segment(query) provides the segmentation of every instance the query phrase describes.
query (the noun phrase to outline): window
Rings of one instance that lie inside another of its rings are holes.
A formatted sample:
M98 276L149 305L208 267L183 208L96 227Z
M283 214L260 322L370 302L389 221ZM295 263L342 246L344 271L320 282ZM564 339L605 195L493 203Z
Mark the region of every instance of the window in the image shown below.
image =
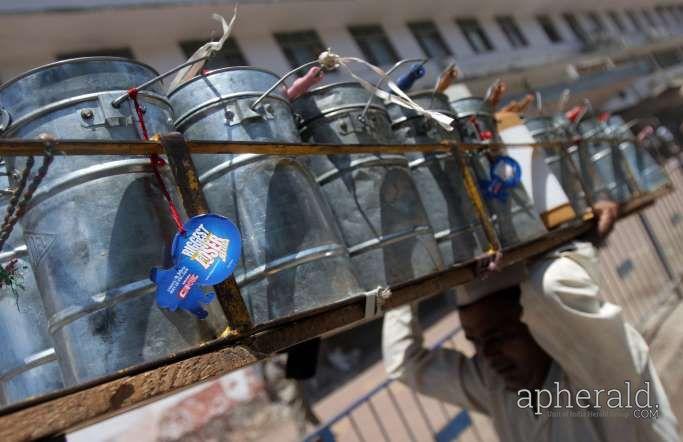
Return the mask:
M616 11L609 11L608 14L612 22L618 31L623 32L627 31L626 30L625 24L619 15Z
M675 6L671 5L666 7L666 10L672 22L680 22L680 18L677 10Z
M78 51L66 53L58 54L56 58L58 61L62 60L85 57L106 57L104 56L120 57L132 59L134 58L132 51L128 48L111 48L109 49L105 49L90 51Z
M433 22L424 21L426 22L418 22L408 23L409 28L416 40L427 57L435 59L443 59L453 54L448 47L440 33Z
M642 25L639 19L636 14L634 10L630 10L626 11L626 13L629 18L632 25L635 30L642 31L643 29Z
M517 48L528 46L528 42L512 16L496 16L496 21L510 43L512 47Z
M563 40L550 16L546 15L537 15L537 20L540 25L550 41L553 43L557 43Z
M214 53L212 57L205 63L205 68L211 70L229 66L244 66L248 64L235 39L233 38L228 38L219 52ZM206 43L205 41L200 41L186 41L179 44L186 58L188 58L200 47Z
M657 6L656 8L655 6L655 11L659 18L659 20L662 24L666 25L668 22L668 17L666 16L666 12L665 7L661 6Z
M364 56L369 62L378 66L384 66L392 64L399 60L398 55L381 26L377 25L365 25L361 26L353 26L348 28Z
M493 50L493 45L485 32L476 19L467 18L465 19L457 19L456 22L464 35L473 51L476 53L488 52Z
M681 61L681 55L677 49L669 49L655 52L652 54L658 65L663 68L667 68L679 64Z
M605 27L601 17L595 12L588 12L586 15L591 25L591 32L595 33L599 33L605 31Z
M656 23L651 13L646 9L642 9L642 14L645 19L647 23L650 27L656 27Z
M282 33L273 34L275 38L290 64L292 68L295 68L309 62L317 59L320 54L325 48L317 32L313 30Z
M587 42L587 36L586 32L578 21L575 15L570 13L564 13L562 16L567 24L570 28L575 36L580 42L585 43Z

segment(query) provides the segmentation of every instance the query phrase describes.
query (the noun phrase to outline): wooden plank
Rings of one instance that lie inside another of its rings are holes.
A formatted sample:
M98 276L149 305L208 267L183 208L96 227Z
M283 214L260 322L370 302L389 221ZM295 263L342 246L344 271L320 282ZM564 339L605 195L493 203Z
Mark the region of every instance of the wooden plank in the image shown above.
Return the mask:
M209 213L208 205L199 181L197 171L189 153L184 137L177 132L160 136L159 140L163 146L171 169L174 176L177 189L182 199L183 205L189 217ZM249 313L242 297L234 276L213 287L216 295L228 322L228 328L223 334L236 334L251 329L253 325Z
M256 327L248 335L218 339L198 348L175 354L160 360L123 370L105 378L0 410L0 441L30 440L63 433L89 423L93 423L139 406L192 385L243 367L305 340L364 321L366 296L357 296L347 300L309 312ZM473 261L381 291L381 297L385 310L441 293L447 289L467 282L475 278L479 263ZM573 226L556 230L537 240L506 251L501 262L503 266L543 253L589 230L593 224L589 222L583 222Z
M636 196L630 200L620 205L620 216L625 217L635 213L648 207L655 203L657 199L674 191L673 184L669 183L654 191L641 194Z
M500 143L451 143L404 145L341 145L333 144L321 145L276 143L245 141L218 142L200 141L187 141L190 154L216 154L225 153L240 154L251 153L275 155L294 155L384 153L431 152L449 152L455 145L462 150L484 150L494 147L506 148L527 147L543 148L564 146L577 140L560 140L530 144ZM139 155L164 154L163 147L158 141L60 140L53 142L53 152L57 155ZM1 139L0 144L0 156L8 156L45 155L46 143L40 140ZM615 141L612 139L604 139L604 141ZM592 141L602 141L596 138Z

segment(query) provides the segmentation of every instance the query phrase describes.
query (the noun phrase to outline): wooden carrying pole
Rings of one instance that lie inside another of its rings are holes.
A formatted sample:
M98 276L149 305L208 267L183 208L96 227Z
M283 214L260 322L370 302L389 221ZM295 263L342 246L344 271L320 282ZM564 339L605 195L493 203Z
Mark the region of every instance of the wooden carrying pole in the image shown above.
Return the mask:
M187 215L191 217L208 213L209 209L199 181L197 172L189 153L185 139L180 133L175 132L159 136L159 140L163 146ZM233 275L230 278L214 287L218 300L228 321L228 329L224 335L230 335L242 333L252 328L251 319Z
M296 155L321 155L375 153L439 152L448 154L454 146L463 151L474 151L502 147L512 148L519 147L527 148L532 147L536 148L559 147L567 144L568 140L539 143L516 144L495 142L483 143L464 143L444 142L436 144L396 145L357 145L325 144L321 145L254 142L187 141L186 145L190 154L215 154L228 153L235 154L254 153L289 156ZM45 155L46 147L51 147L55 155L139 155L164 154L164 148L159 140L141 141L55 140L48 146L47 141L31 140L0 139L0 156L38 156ZM612 141L615 139L603 139L607 141ZM590 138L597 141L602 139Z

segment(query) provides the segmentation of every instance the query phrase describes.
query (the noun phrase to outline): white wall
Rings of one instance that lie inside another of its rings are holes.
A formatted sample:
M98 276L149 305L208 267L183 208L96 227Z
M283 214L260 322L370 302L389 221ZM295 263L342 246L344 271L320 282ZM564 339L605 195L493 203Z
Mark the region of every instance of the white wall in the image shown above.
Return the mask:
M409 20L434 20L465 74L471 76L545 63L578 53L579 44L560 16L562 10L599 5L601 10L630 8L634 5L651 7L654 2L643 0L582 0L554 2L527 0L514 3L514 11L510 11L511 3L498 0L487 2L440 0L424 0L420 2L405 0L322 0L305 2L292 0L273 3L265 0L242 3L234 33L249 63L280 73L289 70L289 65L272 36L273 32L316 28L324 44L343 55L362 56L346 27L353 24L381 24L401 57L418 58L424 55L406 25ZM194 3L193 7L181 6L125 8L49 13L0 14L0 40L3 45L0 55L0 78L6 80L21 72L53 61L58 53L130 46L136 58L162 71L179 63L184 59L177 42L184 40L208 38L212 29L218 31L219 25L209 17L214 11L230 17L233 5L223 3L206 5L206 1L174 0L178 3ZM496 49L487 54L474 54L455 23L455 17L473 16L479 18ZM513 14L531 44L528 48L512 49L493 17L497 14ZM85 0L56 1L38 0L6 1L0 2L0 9L22 7L28 10L36 7L85 4ZM558 44L551 43L535 19L536 13L549 11L564 41ZM142 0L120 0L117 4L133 3L144 4ZM113 1L99 0L88 4L107 4ZM433 80L438 72L431 72L425 82ZM161 4L163 0L146 0Z

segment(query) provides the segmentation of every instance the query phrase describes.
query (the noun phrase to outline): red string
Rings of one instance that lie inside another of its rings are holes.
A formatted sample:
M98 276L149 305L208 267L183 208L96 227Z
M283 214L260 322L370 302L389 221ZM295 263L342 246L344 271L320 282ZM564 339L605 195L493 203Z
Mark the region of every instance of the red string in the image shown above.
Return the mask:
M474 127L478 137L480 141L487 141L492 139L493 135L491 131L485 130L487 131L482 131L478 123L476 116L472 115L473 116L470 116L468 120Z
M171 196L161 176L159 169L160 167L164 167L167 163L157 154L150 154L150 160L153 171L159 186L168 204L170 213L175 223L178 230L181 234L185 234L185 230L181 219L176 207L171 198ZM132 88L128 90L128 96L132 101L137 114L143 136L145 140L149 140L149 137L144 119L143 111L138 101L138 88Z

